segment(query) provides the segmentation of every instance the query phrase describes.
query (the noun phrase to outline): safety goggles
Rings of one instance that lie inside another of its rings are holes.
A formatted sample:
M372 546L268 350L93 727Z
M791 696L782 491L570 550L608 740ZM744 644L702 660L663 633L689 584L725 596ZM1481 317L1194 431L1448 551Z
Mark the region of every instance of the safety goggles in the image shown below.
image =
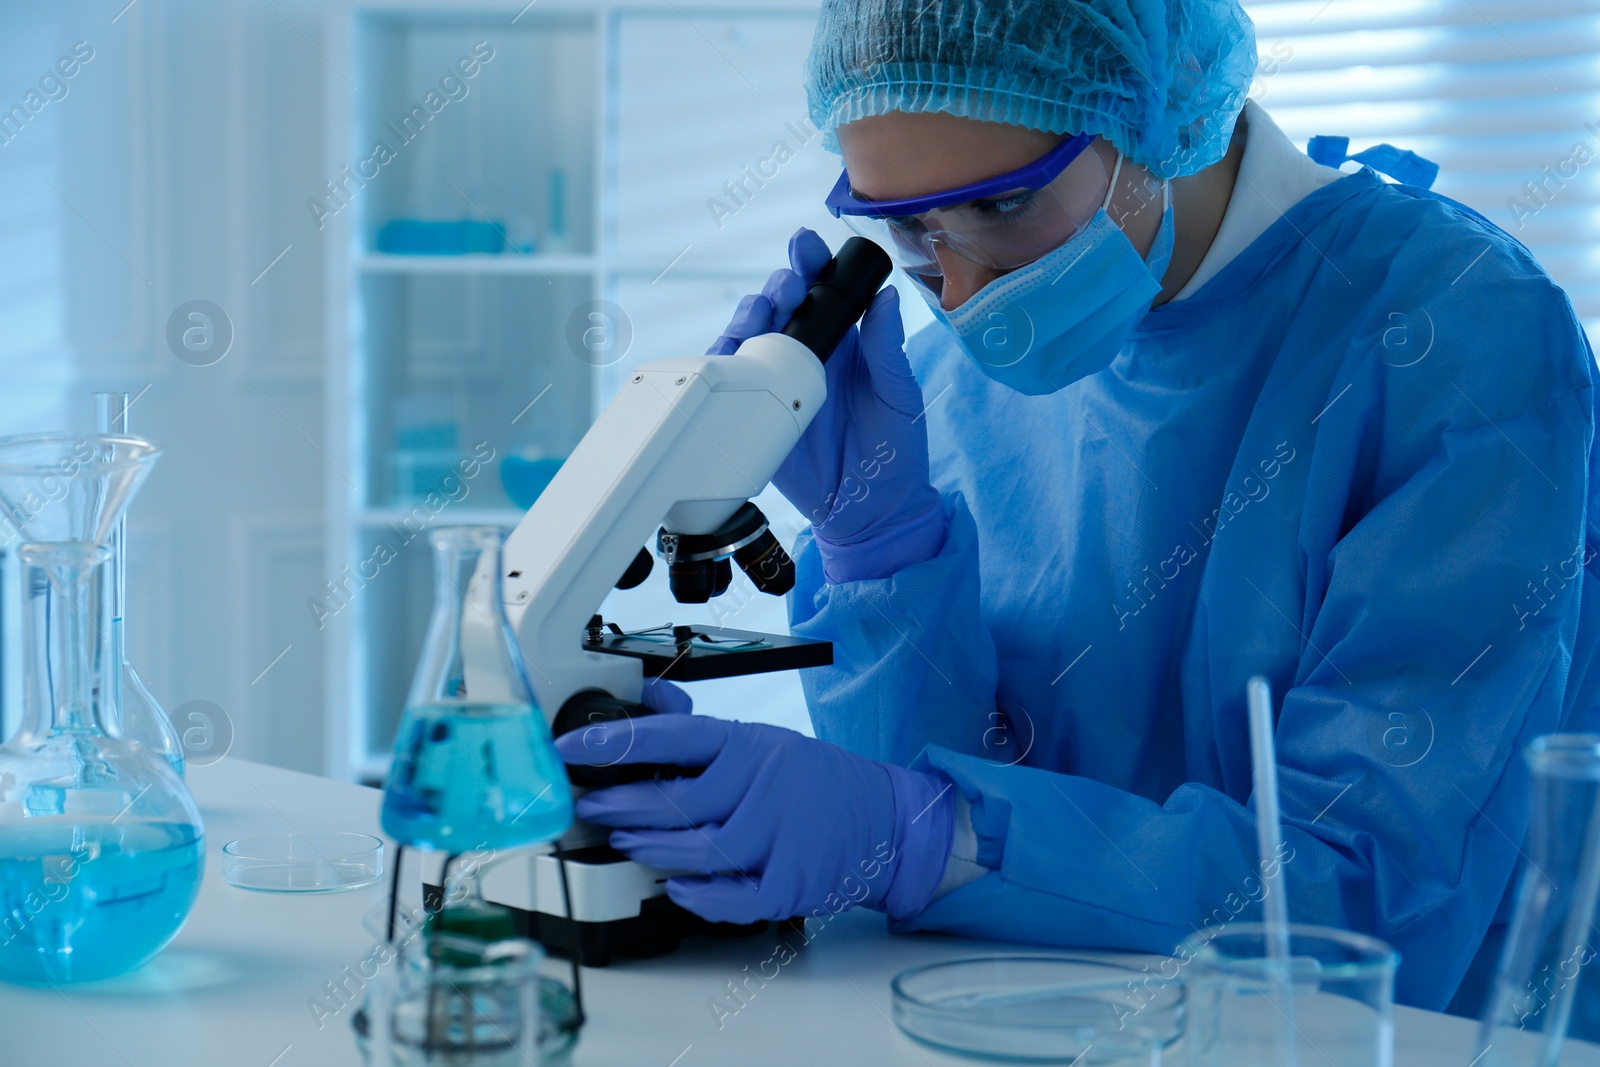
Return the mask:
M918 275L936 277L943 275L935 250L940 244L972 261L995 270L1012 270L1044 257L1084 228L1106 201L1110 180L1097 153L1086 151L1095 135L1079 134L1066 139L1046 155L1021 168L962 187L930 195L894 200L867 200L852 193L848 172L843 172L825 202L830 211L857 232L887 247L901 267Z

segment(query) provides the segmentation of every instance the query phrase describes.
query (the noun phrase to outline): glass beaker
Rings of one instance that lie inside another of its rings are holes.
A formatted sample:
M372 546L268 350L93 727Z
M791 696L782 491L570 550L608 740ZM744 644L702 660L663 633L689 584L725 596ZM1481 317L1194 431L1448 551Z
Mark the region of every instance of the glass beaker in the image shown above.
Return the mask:
M1587 967L1600 953L1600 935L1595 932L1596 903L1600 893L1600 735L1556 734L1536 738L1523 753L1532 772L1531 809L1513 915L1484 1014L1477 1051L1479 1067L1507 1067L1514 1064L1554 1067L1569 1029L1574 1036L1594 1041L1600 1030L1600 982Z
M1265 924L1233 923L1215 932L1192 935L1181 947L1177 958L1188 961L1188 1027L1183 1041L1190 1067L1278 1067L1290 1063L1323 1067L1391 1067L1393 1060L1393 989L1398 956L1389 945L1372 937L1330 928L1290 925L1289 973L1293 1012L1277 1007L1284 983L1283 965L1269 955ZM1293 1041L1293 1052L1285 1055L1284 1042Z
M84 981L124 974L151 959L178 933L197 895L203 867L202 820L185 786L161 757L114 734L116 712L105 652L110 603L103 577L108 537L160 451L151 443L131 437L56 434L0 439L0 518L22 542L17 550L25 569L23 725L0 750L0 980L32 984Z
M435 605L398 733L382 808L382 828L395 840L414 847L447 851L494 850L553 841L572 823L572 800L565 769L555 750L548 725L533 696L501 599L500 548L503 533L498 527L451 527L435 532Z
M101 571L109 606L110 621L102 654L107 658L112 695L110 703L117 713L117 721L106 725L125 739L156 752L182 777L185 764L182 743L166 710L153 694L145 680L126 658L124 630L126 547L126 515L119 518L111 532L108 544L111 554ZM108 435L123 435L128 432L127 413L129 395L124 392L98 392L94 394L96 414L96 432Z
M387 965L368 986L363 1007L352 1019L363 1061L371 1067L411 1067L424 1064L470 1064L476 1067L567 1067L581 1024L572 994L561 983L537 973L544 953L536 943L516 936L508 909L476 901L446 907L387 953Z

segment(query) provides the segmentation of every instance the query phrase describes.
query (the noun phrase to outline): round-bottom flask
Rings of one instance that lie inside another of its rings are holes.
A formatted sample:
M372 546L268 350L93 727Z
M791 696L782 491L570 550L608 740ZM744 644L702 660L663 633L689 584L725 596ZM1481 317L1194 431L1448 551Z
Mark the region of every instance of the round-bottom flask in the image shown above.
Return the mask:
M100 653L109 615L100 569L108 555L104 537L158 453L153 444L126 437L54 435L45 437L0 439L0 515L25 538L17 551L24 564L24 725L0 749L0 980L38 985L88 981L127 973L155 956L179 931L197 896L203 869L203 829L199 813L187 789L163 758L116 735L109 662Z

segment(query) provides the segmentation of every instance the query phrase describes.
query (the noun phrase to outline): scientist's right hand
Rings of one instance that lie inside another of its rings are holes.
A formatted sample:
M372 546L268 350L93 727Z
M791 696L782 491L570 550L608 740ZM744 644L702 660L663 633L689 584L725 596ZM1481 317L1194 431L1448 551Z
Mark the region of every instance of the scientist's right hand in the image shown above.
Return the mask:
M889 577L906 567L934 557L944 544L946 521L942 499L931 484L923 397L904 353L904 332L895 287L880 290L858 327L853 327L826 363L827 400L774 477L773 484L811 522L826 576L833 583ZM791 268L774 271L760 294L747 295L707 355L729 354L750 337L782 328L832 254L818 233L802 227L788 243Z
M633 860L676 873L665 882L671 900L708 920L741 923L836 913L856 903L903 920L922 912L938 891L951 851L957 807L954 787L945 775L872 761L838 746L779 727L692 714L689 696L669 683L646 686L643 701L661 713L574 729L557 738L554 746L568 765L667 764L700 769L697 776L621 784L588 792L575 802L579 819L611 829L610 844Z

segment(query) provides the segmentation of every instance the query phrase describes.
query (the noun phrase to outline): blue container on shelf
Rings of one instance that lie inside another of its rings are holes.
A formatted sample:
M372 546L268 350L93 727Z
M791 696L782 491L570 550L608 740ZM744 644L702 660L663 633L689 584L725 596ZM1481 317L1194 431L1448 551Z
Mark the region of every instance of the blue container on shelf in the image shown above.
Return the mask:
M404 505L422 501L431 493L448 494L446 489L456 472L456 463L460 456L459 442L460 432L455 399L447 395L419 393L399 395L394 402L394 449L388 457L393 476L392 491L394 503Z
M523 509L530 508L550 482L564 461L562 457L553 456L532 450L521 450L507 454L502 460L499 469L502 484L509 498L516 507Z
M456 255L477 253L498 254L505 250L504 228L497 222L473 220L437 220L397 219L386 223L377 233L376 246L379 253L417 255Z

